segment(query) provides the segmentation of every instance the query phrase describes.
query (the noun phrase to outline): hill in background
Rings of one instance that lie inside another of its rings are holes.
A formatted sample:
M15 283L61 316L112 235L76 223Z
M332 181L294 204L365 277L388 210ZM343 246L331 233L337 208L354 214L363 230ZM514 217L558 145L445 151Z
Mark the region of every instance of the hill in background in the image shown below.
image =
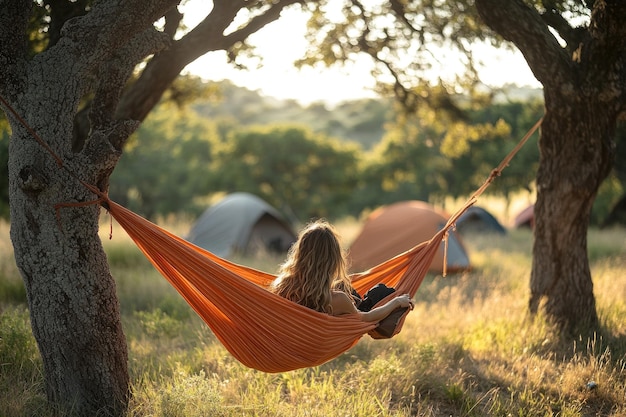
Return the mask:
M342 102L331 109L323 103L315 103L304 107L295 100L281 100L261 95L259 92L236 86L227 80L217 83L221 95L220 99L206 100L195 103L194 108L199 115L216 120L221 119L231 120L243 126L283 123L301 124L310 127L313 131L360 144L362 148L367 150L380 141L385 132L385 124L393 120L392 100L378 99L364 99ZM506 86L504 90L496 95L496 101L524 101L541 96L541 90L527 87Z
M236 86L226 80L218 84L222 96L220 100L202 101L195 104L194 108L199 115L214 119L231 119L244 126L255 125L265 125L275 123L287 123L300 124L310 127L313 131L361 144L364 149L368 149L382 138L385 124L392 115L390 101L374 99L366 99L342 103L330 110L324 103L315 103L304 107L294 100L280 100L270 97L263 96L257 92Z

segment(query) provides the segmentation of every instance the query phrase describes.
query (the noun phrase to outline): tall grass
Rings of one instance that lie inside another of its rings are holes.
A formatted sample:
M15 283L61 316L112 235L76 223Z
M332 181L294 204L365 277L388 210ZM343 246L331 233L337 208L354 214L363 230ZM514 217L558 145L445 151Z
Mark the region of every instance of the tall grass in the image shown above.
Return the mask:
M356 416L626 416L626 229L604 231L589 231L589 252L602 331L585 340L568 341L560 338L542 319L527 316L532 239L529 231L515 230L504 236L467 235L465 239L474 267L471 272L444 277L428 275L416 296L416 309L408 316L403 331L391 340L380 341L364 337L353 349L323 366L272 375L248 369L233 359L184 301L148 263L121 231L114 231L113 240L103 240L117 284L128 345L133 396L127 416ZM24 299L16 290L20 281L12 259L2 247L0 262L0 307L0 416L54 415L46 406L41 360L30 331ZM241 258L236 260L273 273L282 259L272 258ZM350 236L355 224L341 224Z

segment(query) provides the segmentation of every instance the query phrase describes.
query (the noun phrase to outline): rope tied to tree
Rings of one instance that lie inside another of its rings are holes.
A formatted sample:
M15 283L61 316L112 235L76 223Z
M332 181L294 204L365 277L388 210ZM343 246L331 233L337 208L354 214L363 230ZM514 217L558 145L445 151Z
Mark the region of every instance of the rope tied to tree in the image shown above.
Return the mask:
M60 218L60 209L67 207L83 207L98 204L107 210L109 209L109 199L108 194L97 187L79 178L72 170L67 167L61 157L57 155L47 142L42 139L39 135L14 108L0 95L0 101L37 142L41 146L50 154L55 161L58 167L62 169L86 188L97 196L97 199L80 202L70 202L58 203L54 205L55 212L59 228L61 223ZM112 224L111 226L110 238L112 235Z

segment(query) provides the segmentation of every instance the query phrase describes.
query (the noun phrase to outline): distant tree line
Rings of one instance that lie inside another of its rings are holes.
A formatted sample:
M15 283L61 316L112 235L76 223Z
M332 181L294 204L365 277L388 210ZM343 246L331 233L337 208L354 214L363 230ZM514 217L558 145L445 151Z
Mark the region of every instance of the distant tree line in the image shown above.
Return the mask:
M347 216L357 217L379 206L402 200L413 199L441 203L448 197L461 198L470 195L489 175L491 171L541 116L543 108L540 100L505 102L466 112L465 120L453 121L432 111L424 112L410 119L395 113L391 103L368 104L360 100L351 111L349 103L344 103L338 111L327 110L318 105L303 108L295 103L285 104L250 99L249 91L232 90L224 109L215 101L196 102L191 109L180 110L170 105L162 105L140 128L134 139L142 143L141 152L130 146L113 174L110 193L113 198L145 216L154 219L174 214L195 217L217 198L230 192L245 191L257 195L279 209L295 222L317 217L336 219ZM532 191L539 157L537 143L531 139L487 192L507 199L522 190ZM369 135L364 143L358 141L358 129L351 131L350 139L327 135L327 126L333 124L347 131L357 113L361 123L369 124L369 132L379 132L375 141ZM621 193L620 181L613 181L604 196L599 197L594 222L599 225ZM240 113L247 115L245 124L237 119Z
M410 119L395 113L391 102L380 100L363 100L344 103L330 111L319 103L305 108L294 102L281 102L261 98L257 94L226 83L218 100L203 99L191 105L179 106L170 100L160 105L133 136L112 177L109 194L113 199L152 220L170 216L195 217L219 197L230 192L245 191L259 196L280 210L295 223L315 217L336 219L348 216L357 217L382 205L412 199L441 203L448 197L461 198L470 195L489 175L491 171L541 116L543 108L540 100L502 102L474 110L467 110L465 119L453 121L431 110L419 114ZM516 192L532 190L539 158L536 142L530 141L486 192L509 200ZM594 207L592 224L601 225L614 214L611 210L623 196L626 179L623 164L618 162L614 173L605 181ZM8 218L8 129L3 123L0 143L0 217ZM620 139L617 145L623 155L625 139ZM343 136L332 136L327 132L340 132Z

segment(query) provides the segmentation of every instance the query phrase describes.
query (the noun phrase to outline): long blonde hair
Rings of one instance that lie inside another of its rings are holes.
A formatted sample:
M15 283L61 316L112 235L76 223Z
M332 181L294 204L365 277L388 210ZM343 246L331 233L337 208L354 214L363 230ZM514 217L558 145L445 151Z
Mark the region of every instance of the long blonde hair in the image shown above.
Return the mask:
M273 292L297 303L318 311L332 314L331 304L332 290L336 288L345 291L349 286L349 280L346 270L346 264L339 237L333 226L325 220L321 219L310 223L300 232L298 239L290 249L286 261L282 264L277 278L270 287Z

